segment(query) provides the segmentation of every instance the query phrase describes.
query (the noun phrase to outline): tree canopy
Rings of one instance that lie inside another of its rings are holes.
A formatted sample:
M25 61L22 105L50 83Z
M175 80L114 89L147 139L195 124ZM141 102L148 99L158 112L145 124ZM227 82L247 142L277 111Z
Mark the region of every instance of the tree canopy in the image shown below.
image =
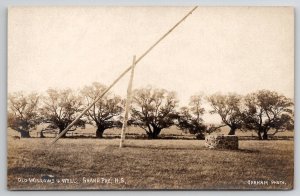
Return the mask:
M130 110L128 125L139 126L145 131L149 138L157 138L163 129L168 128L174 125L183 131L195 134L198 139L203 139L205 135L215 131L224 126L230 127L229 135L234 135L237 130L255 130L259 139L268 139L268 135L275 135L276 133L294 129L294 105L293 100L277 92L268 90L261 90L250 93L244 96L233 93L222 94L216 93L206 97L198 94L191 96L189 103L185 106L178 108L178 100L174 91L168 91L164 89L149 86L134 90ZM98 96L104 92L107 87L100 83L95 82L90 85L83 88L79 91L75 91L71 89L48 89L45 94L17 92L8 94L8 126L21 133L21 137L30 137L29 132L39 124L43 123L48 126L42 130L58 129L60 133L88 106L96 100ZM86 123L91 124L96 127L96 136L102 138L105 130L116 127L121 127L123 118L122 113L124 109L125 100L120 96L116 95L111 92L106 94L89 109L73 127L73 131L78 127L84 127ZM220 123L208 124L202 119L206 112L204 108L210 107L209 114L215 114L220 117Z
M40 96L36 93L32 93L27 95L23 92L15 92L17 93L12 93L8 95L8 126L17 131L21 134L21 137L30 137L29 133L30 129L36 127L36 125L40 123L41 120L38 114L38 107Z
M133 101L131 115L130 123L138 126L144 129L147 134L149 138L156 138L160 133L162 129L167 128L174 125L176 119L178 115L176 111L178 100L177 100L175 92L169 91L162 89L148 87L134 90L133 95Z
M59 129L59 133L61 133L77 116L83 109L82 98L75 93L75 92L70 89L64 89L60 90L54 89L47 89L47 95L43 97L43 105L41 109L42 118L45 123L49 123L49 126L55 129ZM85 123L85 119L80 119L76 124L75 122L74 128L79 127L84 127Z
M185 131L187 131L192 134L196 134L197 139L204 139L205 137L204 133L206 132L206 127L202 118L203 113L204 115L205 110L202 106L202 95L194 95L190 97L189 105L184 107L181 107L180 109L177 126L181 129Z
M221 118L222 123L224 126L228 126L230 128L229 135L235 135L235 131L238 129L242 128L243 124L241 109L242 105L242 96L232 93L230 93L226 95L218 93L217 93L207 97L207 99L213 109L209 112L212 114L218 114Z
M248 94L245 98L245 109L243 112L243 118L244 124L247 129L255 130L257 132L259 139L264 139L264 140L268 139L268 134L269 130L274 129L277 131L288 129L293 129L294 124L293 117L293 113L292 106L294 105L291 99L284 96L274 91L265 90L261 90L256 92Z
M110 128L117 127L122 127L121 118L121 114L123 110L123 101L120 96L109 94L107 94L97 102L92 107L87 113L86 115L89 121L89 123L94 124L97 128L96 137L102 138L105 130ZM106 86L99 83L94 82L91 86L85 86L81 91L82 96L85 98L84 102L86 106L90 105L98 96L106 90Z

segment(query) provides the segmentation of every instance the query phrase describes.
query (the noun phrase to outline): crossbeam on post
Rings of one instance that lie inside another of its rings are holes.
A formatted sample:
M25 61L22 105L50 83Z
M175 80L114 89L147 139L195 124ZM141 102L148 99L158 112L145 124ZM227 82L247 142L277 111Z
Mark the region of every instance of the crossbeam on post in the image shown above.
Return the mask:
M133 59L132 68L127 90L127 97L125 107L124 119L121 132L120 146L118 147L122 148L124 144L125 140L125 134L127 127L128 116L130 107L132 100L132 86L134 74L134 70L136 63L136 56L134 56Z
M117 79L102 93L81 113L78 116L75 120L71 123L55 138L51 144L52 145L68 131L84 114L96 103L115 85L131 68L132 70L132 65L131 65L124 71L123 71ZM198 6L196 6L189 12L180 20L168 31L151 46L137 59L135 65L143 59L155 46L159 43L168 35L181 23L190 15L192 14L194 10L196 10Z

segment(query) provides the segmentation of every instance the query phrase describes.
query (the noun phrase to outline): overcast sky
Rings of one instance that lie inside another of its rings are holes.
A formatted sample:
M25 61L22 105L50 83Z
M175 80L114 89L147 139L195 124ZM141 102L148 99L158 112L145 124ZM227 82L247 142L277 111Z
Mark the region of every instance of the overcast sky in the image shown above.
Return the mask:
M207 94L218 92L233 92L244 94L261 89L268 89L278 91L293 99L294 93L294 14L292 8L286 7L200 7L190 16L137 65L134 80L134 88L149 85L177 91L181 103L186 103L190 96L201 91ZM50 87L62 88L69 87L76 89L90 84L95 81L108 85L127 67L132 63L133 54L139 56L189 11L193 8L191 7L36 7L15 7L9 9L8 40L8 92L19 91L44 91ZM128 81L128 75L114 87L113 91L118 94L125 95Z

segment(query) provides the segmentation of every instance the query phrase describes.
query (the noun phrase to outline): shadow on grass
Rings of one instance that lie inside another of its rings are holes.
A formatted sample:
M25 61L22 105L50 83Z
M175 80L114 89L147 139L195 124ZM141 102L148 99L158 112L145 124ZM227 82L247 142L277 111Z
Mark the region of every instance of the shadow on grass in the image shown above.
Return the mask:
M250 153L260 153L260 151L259 150L249 149L209 149L207 150L216 151L230 151L235 152Z
M260 151L259 150L247 149L239 149L235 151L237 151L247 153L260 153Z
M203 146L195 147L180 147L162 146L140 146L127 144L122 148L128 149L132 148L139 149L148 149L165 150L193 150L210 151L230 151L234 152L251 153L257 153L261 152L259 150L249 149L239 149L235 150L227 149L210 149ZM106 148L117 149L120 147L116 146L109 146Z
M150 145L146 146L142 146L127 144L126 143L123 147L124 149L128 149L132 148L137 149L148 149L165 150L206 150L206 148L201 146L197 147L180 147L164 146L154 146ZM109 148L119 149L119 146L113 145L106 147Z
M12 167L14 168L9 168L8 171L8 175L19 174L41 174L50 173L54 173L54 170L48 168L32 167Z

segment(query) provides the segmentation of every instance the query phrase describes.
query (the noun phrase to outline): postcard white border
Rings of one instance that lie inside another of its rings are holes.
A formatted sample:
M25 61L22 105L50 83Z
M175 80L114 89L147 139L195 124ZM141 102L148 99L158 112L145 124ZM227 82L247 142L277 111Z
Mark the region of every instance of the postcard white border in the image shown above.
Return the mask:
M300 45L300 35L299 31L300 21L300 1L294 0L162 0L94 0L0 0L0 44L1 42L0 51L0 103L0 155L0 194L1 196L22 194L22 196L33 195L38 195L42 194L46 196L55 194L64 195L71 195L73 196L85 194L94 195L111 195L115 196L119 195L125 196L138 195L142 194L146 196L154 194L157 195L172 195L172 196L185 194L194 195L204 194L207 195L238 195L242 194L246 196L255 194L256 196L263 195L263 196L270 195L300 195L300 171L298 166L300 165L300 140L298 131L300 119L299 114L300 107L299 104L300 100L299 93L300 93L299 84L300 80L296 76L300 77L299 63L300 55L298 49ZM222 193L219 191L190 191L187 193L180 191L155 191L155 194L151 191L144 192L138 191L101 191L103 192L95 191L87 193L84 191L45 191L41 193L41 191L8 191L6 187L7 165L6 120L7 74L7 8L12 5L17 6L35 5L36 6L42 5L57 6L70 5L74 6L86 5L90 6L103 5L119 5L124 6L147 5L156 5L160 6L173 5L184 6L182 5L221 6L293 6L295 9L295 78L295 98L296 103L295 108L295 170L295 179L294 190L290 191L222 191Z

